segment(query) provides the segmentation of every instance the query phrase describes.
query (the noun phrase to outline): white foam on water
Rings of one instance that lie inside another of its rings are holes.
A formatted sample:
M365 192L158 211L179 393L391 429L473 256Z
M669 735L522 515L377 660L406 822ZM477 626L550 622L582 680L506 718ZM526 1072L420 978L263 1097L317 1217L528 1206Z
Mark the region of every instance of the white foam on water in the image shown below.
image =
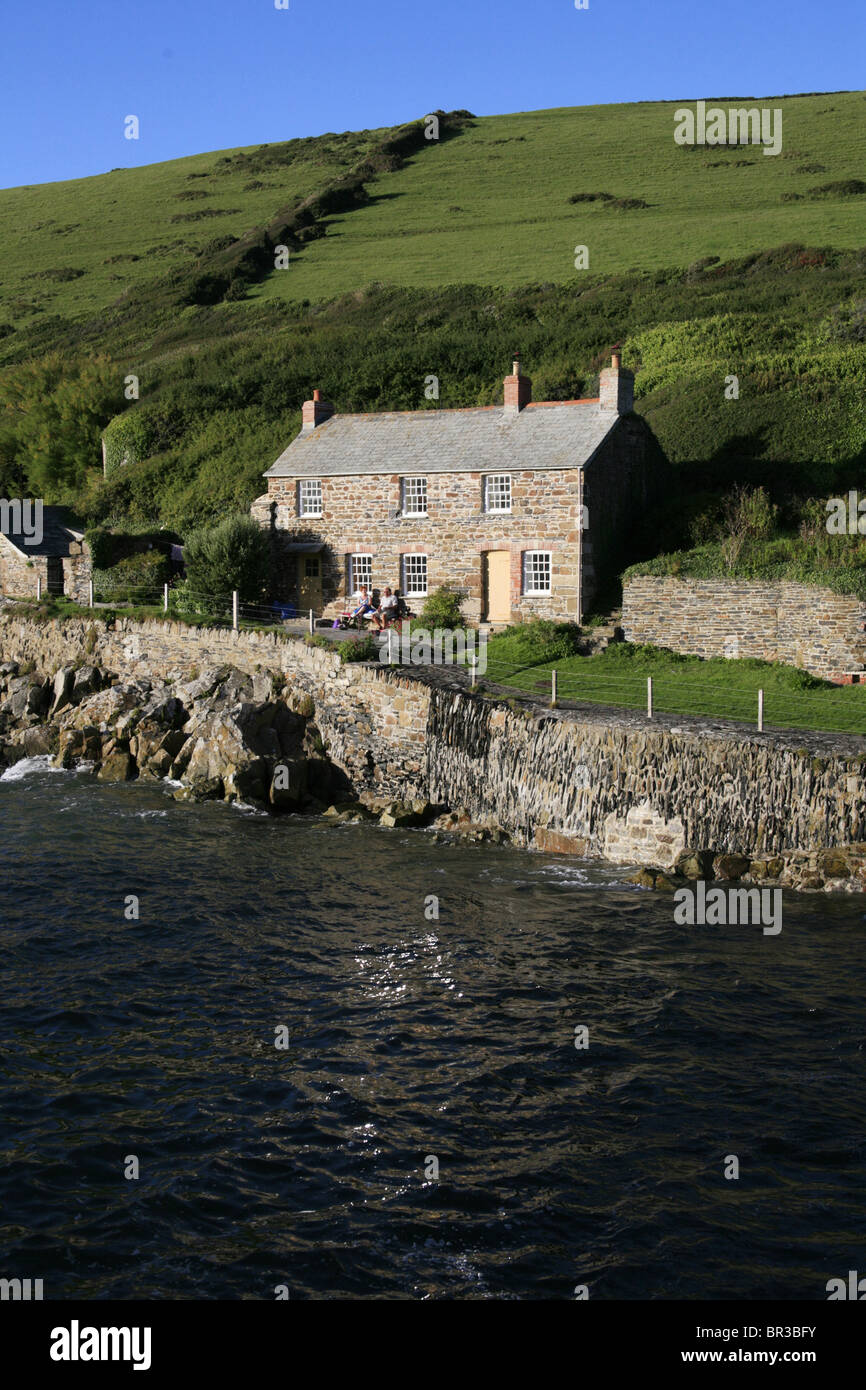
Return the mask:
M23 780L28 777L43 772L50 772L63 773L70 770L55 767L51 754L26 757L4 771L0 777L0 782L15 782Z
M242 814L253 816L268 816L268 812L244 802L238 800L230 803L231 808Z

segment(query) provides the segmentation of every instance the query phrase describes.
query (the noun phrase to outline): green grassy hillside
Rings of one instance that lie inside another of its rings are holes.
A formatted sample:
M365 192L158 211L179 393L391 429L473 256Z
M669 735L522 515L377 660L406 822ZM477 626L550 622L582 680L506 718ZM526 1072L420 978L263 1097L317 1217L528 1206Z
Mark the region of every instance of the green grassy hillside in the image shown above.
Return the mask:
M591 271L605 274L686 265L708 254L727 259L787 242L855 247L866 242L866 197L810 196L809 189L864 176L863 153L866 99L862 92L771 100L783 113L783 148L779 156L764 156L760 148L680 147L673 140L675 102L541 111L480 119L458 139L434 147L404 168L379 179L372 204L334 222L330 236L306 249L292 274L271 276L260 293L316 299L379 280L417 288L463 282L515 287L538 281L561 283L574 277L574 246L588 246ZM610 193L613 199L643 200L647 208L617 209L603 200L570 204L572 194Z
M113 302L127 290L188 266L208 243L225 237L239 238L252 227L269 222L279 206L302 199L351 168L382 132L363 132L206 154L135 169L118 169L95 177L58 183L0 190L0 243L3 261L0 319L20 327L42 314L70 316L95 312Z
M259 298L326 299L378 281L423 289L459 282L512 287L543 281L561 284L574 276L574 246L588 246L592 274L688 265L709 254L727 260L754 250L792 242L853 248L866 241L866 195L816 190L861 179L866 95L856 92L763 100L783 113L783 151L768 158L759 147L680 147L673 140L675 103L649 103L555 110L473 119L453 139L419 140L407 158L374 166L360 204L327 216L318 236L295 250L289 271L272 271L250 289L249 303ZM284 213L359 167L393 131L347 133L204 155L57 184L0 190L0 237L4 268L0 302L0 324L24 329L40 317L89 314L215 253L213 248L269 227ZM646 207L617 207L618 200L644 202ZM598 195L591 201L569 202L573 196Z

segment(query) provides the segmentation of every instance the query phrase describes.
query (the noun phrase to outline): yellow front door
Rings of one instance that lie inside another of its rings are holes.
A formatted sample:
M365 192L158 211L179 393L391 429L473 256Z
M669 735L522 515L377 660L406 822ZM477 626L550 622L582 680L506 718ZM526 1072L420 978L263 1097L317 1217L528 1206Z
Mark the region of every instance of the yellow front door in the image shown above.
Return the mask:
M322 585L321 560L318 554L312 555L299 555L298 560L298 578L299 608L302 612L311 609L318 615L322 609Z
M509 623L511 619L511 556L509 551L488 551L486 555L486 621L493 623Z

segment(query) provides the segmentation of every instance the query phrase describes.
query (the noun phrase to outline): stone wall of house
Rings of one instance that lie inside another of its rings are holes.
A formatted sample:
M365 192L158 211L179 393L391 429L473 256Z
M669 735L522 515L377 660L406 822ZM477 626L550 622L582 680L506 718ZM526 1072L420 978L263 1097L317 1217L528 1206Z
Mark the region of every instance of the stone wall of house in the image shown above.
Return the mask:
M628 580L623 591L622 624L627 641L665 646L677 651L708 657L736 656L783 662L809 671L818 676L831 679L866 669L866 603L856 597L840 595L826 588L793 583L684 579L644 576Z
M96 663L129 681L140 675L187 679L208 667L232 665L254 676L269 672L310 697L326 750L363 798L426 799L506 831L516 843L548 851L600 855L615 862L671 867L684 851L702 851L759 861L827 858L842 847L862 847L866 834L866 739L795 731L758 734L753 728L663 716L650 721L638 713L548 710L540 706L514 707L470 694L454 672L407 673L373 664L341 664L336 655L275 634L187 628L175 623L119 621L109 627L79 619L39 624L0 612L0 661L30 662L47 674L64 665ZM850 872L837 866L833 880Z
M349 579L346 557L354 553L373 554L373 587L403 587L403 556L417 552L428 555L428 593L448 584L465 596L464 615L469 621L480 621L484 610L483 555L488 550L505 550L511 554L512 622L541 616L578 621L582 502L580 470L524 470L512 471L512 510L509 515L483 511L484 481L481 472L427 475L428 517L418 518L391 515L401 510L401 478L398 474L322 478L323 517L309 518L298 516L298 479L270 478L268 496L254 504L253 513L263 524L273 524L276 571L287 598L294 598L295 557L281 548L286 543L323 540L323 597L326 606L345 598ZM523 595L522 554L529 549L552 551L552 591L548 596ZM424 602L408 598L413 609Z
M0 594L23 598L35 597L37 592L37 581L41 576L43 592L47 590L47 561L43 556L26 557L2 535L0 535Z
M624 546L631 530L655 501L664 485L667 464L657 442L645 422L639 416L631 415L624 418L617 429L604 442L599 452L583 472L584 501L587 522L582 557L582 616L591 610L594 597L608 576L615 574L622 567Z

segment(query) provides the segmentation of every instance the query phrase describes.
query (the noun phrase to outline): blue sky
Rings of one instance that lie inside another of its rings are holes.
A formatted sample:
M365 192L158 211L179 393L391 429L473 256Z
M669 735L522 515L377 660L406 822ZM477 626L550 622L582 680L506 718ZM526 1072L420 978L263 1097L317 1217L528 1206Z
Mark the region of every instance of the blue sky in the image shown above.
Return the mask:
M761 95L862 88L866 27L865 0L591 0L587 10L576 11L573 0L289 0L289 10L276 10L274 0L3 0L0 187L65 179L222 148L399 123L438 108L469 108L478 115L609 102L742 95ZM140 119L140 140L125 140L122 121L132 113Z

